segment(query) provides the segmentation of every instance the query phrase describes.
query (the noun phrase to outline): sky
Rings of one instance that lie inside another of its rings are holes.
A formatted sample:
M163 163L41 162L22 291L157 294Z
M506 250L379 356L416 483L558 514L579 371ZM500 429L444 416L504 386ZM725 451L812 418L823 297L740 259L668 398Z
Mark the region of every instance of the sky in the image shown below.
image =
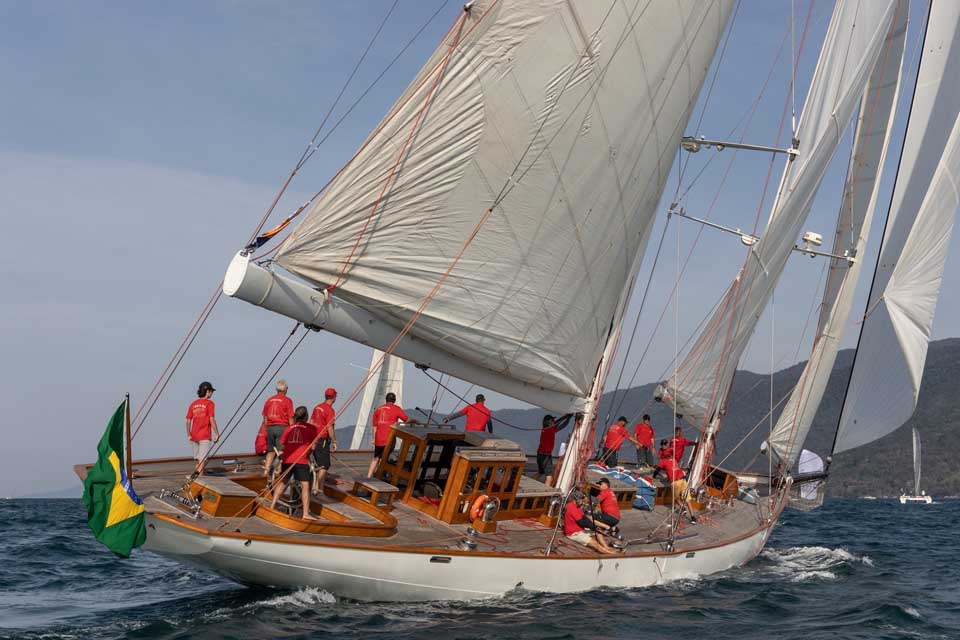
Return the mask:
M87 2L0 3L0 218L5 238L0 315L0 404L4 409L3 433L10 452L0 470L0 495L22 495L78 486L71 465L92 461L100 434L125 393L139 406L295 163L392 4L392 0L312 3L233 1L147 3ZM200 380L212 380L222 426L293 327L292 321L226 298L216 308L134 441L135 458L188 455L183 416ZM657 380L742 264L743 248L735 237L704 229L680 287L679 310L669 300L679 251L681 261L692 246L700 225L680 219L665 232L663 253L651 278L652 250L648 252L638 282L652 285L641 312L637 290L625 325L628 336L640 310L636 342L626 357L625 386L639 362L635 385ZM757 100L746 138L758 144L785 144L775 138L790 79L790 1L742 0L723 59L712 71L688 132L725 138ZM339 118L424 23L423 32L334 132L296 178L271 220L276 222L315 192L349 157L418 70L460 10L458 2L400 0L333 115ZM806 359L813 327L803 328L818 298L823 261L794 256L742 364L762 373ZM716 198L713 220L749 229L758 211L769 212L770 196L760 204L769 156L740 152L718 194L731 151L720 154L704 151L690 158L681 180L687 212L703 216ZM313 406L326 386L337 386L343 396L363 379L370 350L327 334L309 336L283 369L295 402ZM839 151L813 208L808 227L830 238L845 172L848 143ZM807 40L796 64L798 112L833 5L821 0L813 5ZM957 252L951 251L934 333L937 338L959 335L960 302L948 294L960 285ZM923 20L912 14L907 47L908 87L902 94L891 158L897 157L917 60L916 42ZM405 405L429 407L436 387L408 365ZM250 451L258 423L259 404L238 426L227 449ZM676 184L676 166L653 235L655 249ZM524 406L511 398L488 393L492 408ZM797 1L796 43L809 2ZM888 201L893 175L889 165L879 201ZM451 412L459 402L447 393L438 409ZM869 261L874 261L879 230L873 231ZM868 282L864 277L856 308L862 308ZM352 425L355 405L338 422ZM454 389L465 396L470 385L458 381ZM771 193L783 167L774 165ZM923 3L912 3L911 13L923 15ZM855 343L855 325L844 342Z

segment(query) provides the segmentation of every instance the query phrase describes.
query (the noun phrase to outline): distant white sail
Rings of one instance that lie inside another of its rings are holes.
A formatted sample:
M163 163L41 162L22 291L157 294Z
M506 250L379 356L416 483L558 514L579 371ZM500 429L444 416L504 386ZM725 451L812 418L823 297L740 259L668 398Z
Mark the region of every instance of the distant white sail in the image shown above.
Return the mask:
M887 227L841 419L834 451L844 451L871 442L895 430L911 416L916 406L940 286L957 207L957 187L960 170L960 135L956 129L960 110L960 83L956 71L960 66L960 2L933 2L922 58Z
M717 416L724 405L736 368L760 317L769 300L797 240L828 165L853 114L887 40L888 29L899 4L893 0L867 2L841 1L836 5L798 126L799 152L795 160L787 164L767 228L762 237L751 249L745 265L731 285L716 311L673 376L659 390L664 401L669 402L691 422L705 424Z
M399 330L431 291L490 206L493 213L407 338L449 355L441 371L475 382L477 368L492 373L482 383L519 399L542 400L530 388L569 395L572 408L588 396L634 264L643 253L678 144L734 4L731 0L571 2L564 0L477 0L451 32L350 163L338 175L281 248L275 262L317 286L336 284L332 297L345 303L338 314L356 307ZM372 335L367 343L383 350L391 341ZM347 335L335 321L323 328ZM266 293L249 301L268 306ZM244 289L231 280L230 292Z
M921 472L921 443L918 430L915 427L912 431L913 443L914 483L914 496L920 496Z
M815 453L804 448L799 455L798 470L798 475L811 474L823 472L825 468L823 459ZM803 483L799 491L800 498L807 500L816 500L821 486L822 480Z
M769 438L771 447L788 469L793 465L811 427L834 367L836 356L847 327L854 296L863 265L867 240L876 207L880 181L891 135L900 85L909 4L904 0L899 5L888 31L887 40L862 98L832 250L833 255L854 255L855 262L837 258L830 259L830 269L824 293L818 326L810 357Z
M368 374L373 374L369 379L365 387L351 443L350 449L358 449L371 442L367 436L368 430L371 425L372 415L374 408L384 402L387 393L392 391L396 396L396 403L402 407L403 375L403 360L394 356L384 356L384 352L374 349ZM383 357L381 367L377 367Z

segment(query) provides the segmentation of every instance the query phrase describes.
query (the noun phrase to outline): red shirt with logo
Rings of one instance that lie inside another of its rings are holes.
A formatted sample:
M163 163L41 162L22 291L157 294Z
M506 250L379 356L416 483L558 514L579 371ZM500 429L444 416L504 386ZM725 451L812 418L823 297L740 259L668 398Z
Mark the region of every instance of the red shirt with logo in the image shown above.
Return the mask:
M301 422L288 426L281 437L281 443L283 447L282 460L284 464L309 464L308 455L310 446L317 437L317 429L312 424Z
M374 446L385 446L388 440L391 428L399 421L405 422L409 422L409 417L402 408L394 403L385 403L376 409L373 414L372 421L375 430L374 435Z
M489 409L480 403L476 403L465 406L460 412L462 415L466 415L466 422L465 431L482 431L486 430L487 424L491 417L491 413Z
M564 516L564 532L567 537L579 531L584 531L583 527L577 522L584 517L584 512L576 502L571 501L567 504Z
M276 394L266 400L262 414L266 421L266 426L282 425L286 427L290 424L290 420L294 414L294 406L292 400L283 394Z
M627 436L629 435L626 428L620 422L616 422L608 428L604 441L603 447L612 450L619 450Z
M333 422L336 414L334 408L328 403L324 402L317 405L313 410L311 416L311 423L317 428L319 436L323 438L330 438L328 426Z
M664 470L669 481L673 482L686 476L676 459L672 457L669 456L661 458L657 468Z
M654 432L651 426L647 422L642 422L635 425L634 431L634 435L641 445L649 449L652 448L654 436Z
M552 454L555 445L556 435L558 431L557 425L553 424L542 429L538 446L537 453L544 454Z
M686 447L695 443L682 436L674 436L669 440L668 448L672 450L673 456L678 462L683 460L682 459L683 454Z
M211 440L211 429L210 420L215 417L215 405L212 400L205 398L199 398L191 403L188 408L185 418L191 420L191 440L196 441Z
M621 514L617 501L616 496L612 490L608 488L605 488L600 491L598 498L602 512L618 518L622 515Z

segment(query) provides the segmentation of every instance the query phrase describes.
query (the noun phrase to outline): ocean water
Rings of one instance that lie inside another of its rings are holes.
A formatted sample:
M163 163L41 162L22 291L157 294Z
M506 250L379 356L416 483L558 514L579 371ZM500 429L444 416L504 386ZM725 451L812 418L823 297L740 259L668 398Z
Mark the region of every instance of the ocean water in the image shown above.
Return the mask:
M0 500L0 638L426 638L555 639L578 638L801 638L805 640L857 638L960 638L960 544L955 526L960 522L960 500L927 506L902 506L894 501L836 500L809 514L787 512L761 556L749 565L714 576L647 589L598 591L574 595L512 594L504 598L474 603L375 604L341 600L317 588L289 591L247 588L140 551L127 561L119 560L94 541L85 524L85 510L80 500Z

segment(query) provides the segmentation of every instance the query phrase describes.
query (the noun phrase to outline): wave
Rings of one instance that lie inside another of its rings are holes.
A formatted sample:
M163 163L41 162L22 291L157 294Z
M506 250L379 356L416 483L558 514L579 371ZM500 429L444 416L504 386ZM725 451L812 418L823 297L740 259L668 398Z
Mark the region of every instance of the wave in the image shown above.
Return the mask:
M859 564L873 568L873 560L867 555L859 556L843 548L832 548L820 546L802 546L783 548L768 548L761 553L760 557L770 563L766 569L778 576L793 582L801 582L809 580L832 580L838 578L838 570L846 569Z

